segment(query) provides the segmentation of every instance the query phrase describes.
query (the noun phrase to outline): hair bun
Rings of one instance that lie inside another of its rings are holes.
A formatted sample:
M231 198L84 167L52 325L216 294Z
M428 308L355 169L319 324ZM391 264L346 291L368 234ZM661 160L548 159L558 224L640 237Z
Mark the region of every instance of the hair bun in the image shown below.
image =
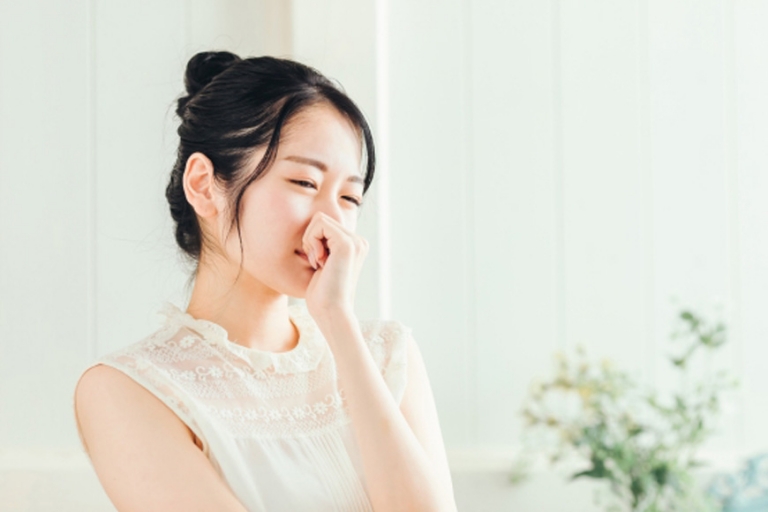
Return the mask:
M188 96L178 99L177 115L181 116L185 106L193 97L217 76L235 63L241 60L239 56L227 51L207 51L195 54L188 62L186 69L184 81Z
M218 51L216 52L201 52L194 55L188 62L185 75L185 86L188 94L191 96L195 95L218 75L240 59L237 55L226 51Z

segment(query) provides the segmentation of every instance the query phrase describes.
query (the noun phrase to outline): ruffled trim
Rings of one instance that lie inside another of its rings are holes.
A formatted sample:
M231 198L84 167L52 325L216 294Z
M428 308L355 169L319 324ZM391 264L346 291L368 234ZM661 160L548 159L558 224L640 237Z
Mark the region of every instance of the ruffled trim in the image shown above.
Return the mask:
M231 341L225 328L211 321L195 318L167 300L157 312L166 317L166 327L170 324L187 327L199 333L204 340L214 345L224 348L239 357L250 362L254 369L270 373L291 374L306 372L316 369L324 354L329 348L313 319L302 303L289 304L289 316L299 331L299 342L291 351L278 353L245 347Z

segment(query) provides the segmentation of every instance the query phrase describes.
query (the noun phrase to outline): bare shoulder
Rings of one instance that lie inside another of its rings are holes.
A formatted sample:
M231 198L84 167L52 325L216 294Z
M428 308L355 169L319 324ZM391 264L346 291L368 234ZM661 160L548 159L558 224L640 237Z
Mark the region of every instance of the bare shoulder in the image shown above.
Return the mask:
M108 365L99 364L90 368L82 374L75 389L76 418L83 435L92 434L92 429L84 430L92 424L119 429L126 420L131 421L126 416L133 418L141 418L142 422L162 427L166 436L172 436L181 440L194 439L194 435L184 422L160 400L137 382L121 371ZM86 444L84 447L90 456L90 449Z
M101 364L90 368L81 375L75 390L75 414L79 434L99 479L107 494L119 511L180 510L219 510L244 512L245 510L196 444L194 435L186 424L155 395L118 369Z

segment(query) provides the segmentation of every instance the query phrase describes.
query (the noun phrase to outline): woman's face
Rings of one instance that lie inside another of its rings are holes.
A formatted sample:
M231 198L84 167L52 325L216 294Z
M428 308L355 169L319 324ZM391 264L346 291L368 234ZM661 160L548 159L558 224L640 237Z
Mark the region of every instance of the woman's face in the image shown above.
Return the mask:
M296 252L303 251L302 238L311 219L316 212L323 212L351 231L355 231L359 212L359 204L363 199L362 146L357 132L351 123L333 107L323 103L305 109L283 127L276 157L271 167L259 178L246 188L241 203L241 231L243 243L243 275L239 278L254 279L279 293L302 298L315 271L306 259ZM231 263L238 268L240 261L240 246L235 225L226 240L225 249ZM265 147L254 154L248 168L254 168L265 154ZM219 233L229 228L224 215L219 215Z

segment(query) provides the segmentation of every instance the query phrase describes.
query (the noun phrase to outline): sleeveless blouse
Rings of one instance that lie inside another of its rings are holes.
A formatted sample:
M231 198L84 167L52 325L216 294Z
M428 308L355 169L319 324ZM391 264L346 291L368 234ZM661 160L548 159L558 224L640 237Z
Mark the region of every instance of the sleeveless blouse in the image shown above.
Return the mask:
M104 364L120 370L160 399L187 425L200 441L203 452L237 498L250 512L311 511L372 511L358 446L353 432L343 389L338 388L335 360L328 344L302 301L289 305L289 316L299 332L299 342L291 351L278 353L249 348L230 341L226 330L216 323L195 318L166 301L159 312L166 317L163 326L143 340L101 357L87 367ZM406 342L412 331L400 322L389 320L361 320L359 324L367 346L396 402L401 404L406 382ZM78 423L77 427L82 443L82 434Z

